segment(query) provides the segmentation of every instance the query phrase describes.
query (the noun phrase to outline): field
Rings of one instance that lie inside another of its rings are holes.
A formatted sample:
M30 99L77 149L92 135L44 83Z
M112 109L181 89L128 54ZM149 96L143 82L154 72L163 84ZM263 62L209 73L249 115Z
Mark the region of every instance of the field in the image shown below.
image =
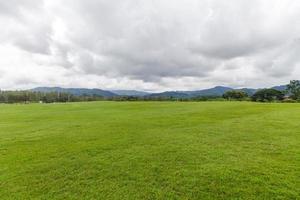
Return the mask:
M0 105L0 199L170 199L300 199L300 104L265 104L245 102L92 102L87 103L8 105Z

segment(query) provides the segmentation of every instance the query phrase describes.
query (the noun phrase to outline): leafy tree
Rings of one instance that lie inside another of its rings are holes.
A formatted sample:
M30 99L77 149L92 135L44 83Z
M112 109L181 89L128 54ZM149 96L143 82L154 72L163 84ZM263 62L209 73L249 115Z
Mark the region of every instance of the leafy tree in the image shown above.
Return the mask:
M291 98L295 100L300 100L300 81L298 80L291 80L289 84L287 86L287 92L291 94Z
M61 102L65 102L86 101L94 101L103 100L104 98L100 96L91 95L85 96L75 96L71 94L67 93L53 92L44 93L40 92L26 91L0 91L0 103L20 103L37 102L41 101L45 103Z
M264 102L279 101L283 100L284 96L284 93L278 90L274 89L263 89L258 91L250 98L254 101Z
M232 90L228 91L223 94L223 98L230 100L232 99L237 100L242 100L248 97L248 94L246 92L239 90Z

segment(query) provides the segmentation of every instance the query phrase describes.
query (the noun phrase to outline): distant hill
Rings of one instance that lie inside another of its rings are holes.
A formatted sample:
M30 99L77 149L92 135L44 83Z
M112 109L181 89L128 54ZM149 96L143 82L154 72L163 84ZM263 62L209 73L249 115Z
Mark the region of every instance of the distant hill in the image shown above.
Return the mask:
M220 86L216 86L216 87L208 89L192 91L170 91L159 93L154 93L148 96L155 97L165 97L182 98L186 98L202 96L222 96L226 91L233 90L233 88L226 87Z
M141 91L133 90L110 90L110 92L111 92L118 95L123 96L145 96L151 94L151 93Z
M259 89L247 88L236 89L229 87L217 86L212 88L200 90L188 91L169 91L158 93L150 93L142 91L130 90L110 90L112 91L98 89L76 88L72 88L50 87L38 87L30 90L32 91L45 92L60 92L69 93L77 96L86 95L94 95L106 97L124 96L149 97L155 97L178 98L189 98L193 97L216 96L222 96L226 92L232 90L241 90L245 92L250 96L254 94ZM273 88L282 91L286 90L286 85L282 85L278 86L271 87Z
M257 90L258 89L246 88L240 88L242 89L237 89L235 90L240 90L245 92L246 93L250 96L254 94Z
M195 91L184 91L184 93L185 93L192 97L201 96L221 96L227 91L233 90L233 88L221 86L216 86L216 87L208 89L199 90Z
M179 98L187 98L190 96L187 94L182 92L172 91L166 91L168 92L157 93L153 93L149 95L146 96L153 97L164 97Z
M217 86L212 88L200 90L190 91L171 91L159 93L155 93L150 95L151 96L169 97L184 98L196 97L215 96L221 96L226 92L232 90L240 90L245 92L250 96L254 94L259 89L247 88L233 89L235 88L221 86ZM284 91L286 88L285 84L280 86L271 87L273 88L282 91Z
M286 90L287 86L285 85L280 85L282 86L277 86L271 87L274 89L282 91Z
M42 92L46 92L44 93L51 92L55 92L68 93L72 94L76 96L87 95L93 95L105 97L109 97L118 96L118 95L112 92L104 90L99 89L95 89L77 88L70 88L52 87L36 87L38 88L31 89L31 91Z

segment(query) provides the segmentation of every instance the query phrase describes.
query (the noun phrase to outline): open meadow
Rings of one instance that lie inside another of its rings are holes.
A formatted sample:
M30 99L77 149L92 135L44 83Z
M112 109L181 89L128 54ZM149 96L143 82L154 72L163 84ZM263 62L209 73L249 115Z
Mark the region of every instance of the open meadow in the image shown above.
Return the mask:
M37 104L0 104L0 199L167 199L300 199L300 104L259 103L245 102L87 102L85 103Z

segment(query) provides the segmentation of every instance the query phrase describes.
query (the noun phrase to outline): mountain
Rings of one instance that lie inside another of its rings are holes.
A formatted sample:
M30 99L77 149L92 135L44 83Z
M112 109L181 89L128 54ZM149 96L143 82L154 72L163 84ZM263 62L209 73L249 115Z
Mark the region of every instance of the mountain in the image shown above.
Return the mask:
M174 91L166 91L168 92L157 93L153 93L149 95L146 96L151 97L157 97L155 98L162 97L177 98L187 98L190 96L187 94L182 92Z
M246 93L250 96L252 96L257 90L258 89L246 88L242 88L240 89L236 89L239 90L244 91Z
M165 97L184 98L198 97L211 96L221 96L226 92L232 90L241 90L245 92L250 96L254 94L257 90L256 89L248 88L234 89L229 87L219 86L215 86L217 87L207 89L191 91L171 91L159 93L154 93L147 96L154 97Z
M48 87L38 87L30 90L32 91L45 92L60 92L69 93L77 96L86 95L94 95L106 97L124 96L149 97L155 97L160 98L158 97L173 98L187 98L205 96L222 96L226 92L232 90L241 90L245 92L250 96L254 94L258 89L248 88L234 89L230 87L218 86L212 88L200 90L190 91L169 91L158 93L149 93L141 91L131 90L112 90L110 91L98 89L75 88ZM278 86L271 87L273 88L282 91L286 90L286 85L282 85Z
M285 91L287 89L287 85L279 85L281 86L277 86L271 87L274 89L281 91Z
M183 98L187 98L201 96L222 96L226 91L233 90L232 88L220 86L219 86L212 88L208 89L193 91L170 91L159 93L154 93L147 96L151 97L164 97Z
M216 87L208 89L193 91L186 91L182 92L185 93L193 97L200 96L221 96L226 92L232 90L233 90L233 88L221 86L216 86Z
M104 90L99 89L95 89L77 88L70 88L52 87L36 87L38 88L31 89L31 91L42 92L46 92L44 93L51 92L55 92L68 93L72 94L76 96L87 95L93 95L105 97L109 97L118 96L118 95L112 92Z
M151 94L151 93L141 91L133 90L110 90L110 92L111 92L118 95L123 96L137 96L137 97L141 96L145 96Z

